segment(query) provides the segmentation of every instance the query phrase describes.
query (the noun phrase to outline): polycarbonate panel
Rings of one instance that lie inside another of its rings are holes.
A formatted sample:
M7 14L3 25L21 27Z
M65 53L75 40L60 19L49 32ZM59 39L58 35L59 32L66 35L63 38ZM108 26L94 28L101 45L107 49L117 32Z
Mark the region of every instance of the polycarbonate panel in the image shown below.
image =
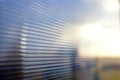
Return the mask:
M71 11L70 10L72 6L71 5L74 0L1 0L0 3L0 80L74 80L74 70L73 66L75 57L76 54L74 50L75 50L73 42L72 43L70 39L62 41L62 36L69 33L71 27L72 21Z

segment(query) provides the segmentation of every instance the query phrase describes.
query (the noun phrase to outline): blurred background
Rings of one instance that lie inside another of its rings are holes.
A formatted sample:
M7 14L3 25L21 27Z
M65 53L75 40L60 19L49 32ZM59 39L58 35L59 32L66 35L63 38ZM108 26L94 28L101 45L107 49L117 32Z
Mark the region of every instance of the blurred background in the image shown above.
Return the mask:
M0 0L0 80L120 80L120 21L120 0L18 0L20 1L14 0Z

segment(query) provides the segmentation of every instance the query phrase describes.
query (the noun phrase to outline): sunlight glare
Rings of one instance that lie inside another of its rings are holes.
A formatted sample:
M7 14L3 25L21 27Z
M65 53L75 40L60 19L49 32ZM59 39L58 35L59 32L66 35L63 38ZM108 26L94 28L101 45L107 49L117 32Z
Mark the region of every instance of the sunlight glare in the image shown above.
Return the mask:
M79 35L78 35L80 39L79 40L80 44L79 42L80 47L79 45L80 52L79 50L80 54L82 54L84 56L89 56L90 58L90 56L94 57L98 56L99 57L120 57L120 31L116 29L116 30L111 29L109 28L105 28L104 25L100 24L102 23L97 22L95 23L89 23L82 26L81 27L79 30L77 29L79 33Z

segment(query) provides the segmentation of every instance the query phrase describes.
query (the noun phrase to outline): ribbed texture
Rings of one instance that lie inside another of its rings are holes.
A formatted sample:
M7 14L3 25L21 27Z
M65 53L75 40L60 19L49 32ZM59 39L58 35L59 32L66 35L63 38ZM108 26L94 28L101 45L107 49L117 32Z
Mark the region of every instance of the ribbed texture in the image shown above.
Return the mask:
M62 36L68 33L72 23L71 21L70 12L69 5L72 0L66 0L68 1L62 0L1 0L0 3L0 80L73 80L73 68L72 64L74 63L74 55L76 54L74 50L73 44L70 40L62 41Z

